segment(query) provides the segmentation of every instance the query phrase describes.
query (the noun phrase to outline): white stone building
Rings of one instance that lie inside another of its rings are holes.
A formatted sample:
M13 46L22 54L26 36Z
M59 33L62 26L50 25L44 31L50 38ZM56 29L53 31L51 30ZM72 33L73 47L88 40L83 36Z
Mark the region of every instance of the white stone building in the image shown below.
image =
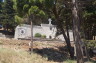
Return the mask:
M33 25L33 35L34 37L36 33L40 33L42 35L46 35L46 38L50 38L50 35L52 39L55 38L55 35L57 31L56 28L56 26L51 24L51 20L49 23L50 24L41 24L41 26L39 26ZM22 25L18 25L15 30L15 39L22 38L27 38L31 37L31 25L23 24Z
M63 35L59 35L58 37L55 36L57 31L56 26L51 24L51 20L49 20L49 24L41 24L41 26L39 26L33 25L33 35L34 37L36 33L40 33L41 35L45 35L47 36L45 37L50 39L50 36L53 40L54 38L59 39L63 41L65 41L63 37ZM15 37L13 38L17 39L22 38L26 38L27 39L31 37L31 25L23 24L22 25L18 25L15 30ZM70 33L69 31L71 41L73 41L73 34L71 30Z

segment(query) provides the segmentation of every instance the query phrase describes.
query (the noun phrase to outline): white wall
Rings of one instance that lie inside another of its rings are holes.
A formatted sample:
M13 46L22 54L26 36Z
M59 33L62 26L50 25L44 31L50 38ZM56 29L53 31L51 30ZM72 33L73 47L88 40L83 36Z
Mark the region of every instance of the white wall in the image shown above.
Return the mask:
M53 26L51 31L50 28L51 27L46 26L33 26L33 35L34 37L36 33L40 33L42 35L46 35L46 38L51 38L49 37L50 35L53 40L55 37L55 35L57 31L56 27ZM14 38L16 39L21 38L27 38L31 37L31 26L29 24L28 27L22 26L17 26L15 30L15 34ZM70 40L73 41L73 33L74 32L70 31L69 30ZM64 39L63 35L60 35L57 37L56 38L61 40L64 41L66 40ZM20 34L20 30L23 29L25 30L25 33L24 34Z
M70 31L69 32L70 41L73 41L73 33L74 32ZM65 41L64 36L63 38L63 34L60 35L56 38L59 39L63 41ZM67 34L67 33L66 32L66 34Z
M57 32L53 32L57 29L53 28L51 31L49 27L43 27L45 26L41 27L40 29L35 27L33 27L33 35L34 37L36 33L39 33L43 35L46 35L46 38L49 38L50 35L52 38L55 38L55 33Z

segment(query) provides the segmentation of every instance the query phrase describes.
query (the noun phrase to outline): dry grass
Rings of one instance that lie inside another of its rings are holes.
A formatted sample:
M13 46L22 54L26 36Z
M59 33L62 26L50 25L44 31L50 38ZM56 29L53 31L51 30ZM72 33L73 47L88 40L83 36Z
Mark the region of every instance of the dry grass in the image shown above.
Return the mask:
M43 57L34 53L30 55L28 52L21 50L17 51L9 49L1 48L0 49L0 63L47 63L47 61L48 63L47 58L43 58Z
M64 54L67 52L63 49L63 52L62 49L63 48L59 49L58 47L62 47L66 45L64 44L60 42L61 43L57 43L49 42L51 43L47 42L34 42L34 47L32 48L38 52L34 52L34 53L30 55L28 51L29 45L28 47L28 43L31 41L20 40L8 39L1 39L0 37L0 63L75 63L77 62L73 60L69 60L63 59L68 55ZM61 59L61 62L57 61ZM49 60L50 58L51 55L51 60ZM41 53L42 51L43 53L44 54Z
M1 39L0 37L0 63L59 63L54 61L55 60L48 60L48 57L44 57L44 56L37 53L33 53L32 55L28 54L30 53L26 51L28 51L28 43L31 41L27 41L23 40L24 41L20 40L8 39ZM62 46L64 46L64 44L60 43L54 43L50 42L52 43L44 42L34 42L34 49L39 49L40 50L44 48L52 48L57 49L57 47ZM65 61L63 62L65 63ZM54 52L53 53L54 55Z
M45 58L35 53L31 54L31 56L28 52L21 50L17 51L10 49L0 48L0 63L59 63L57 62L51 61L47 61L48 59L49 58ZM76 63L76 61L71 60L67 60L63 62L61 63Z

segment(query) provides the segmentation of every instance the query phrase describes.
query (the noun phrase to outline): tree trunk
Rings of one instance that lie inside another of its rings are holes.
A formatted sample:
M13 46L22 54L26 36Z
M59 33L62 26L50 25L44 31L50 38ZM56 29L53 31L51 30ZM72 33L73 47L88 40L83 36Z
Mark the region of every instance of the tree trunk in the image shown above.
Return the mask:
M33 52L33 24L31 20L31 52Z
M65 33L65 30L63 28L62 22L58 20L57 23L58 21L58 28L61 30L63 35L66 42L67 46L71 59L75 58L74 57L74 52L72 48L70 42L70 38L69 40Z
M8 31L8 24L6 24L6 31ZM8 22L7 21L7 23L8 23Z
M79 23L78 10L77 0L72 0L74 6L73 7L72 11L73 15L73 21L74 19L73 24L74 31L73 29L74 33L75 42L76 50L77 62L78 63L84 63L83 58L83 54L81 45L81 41L79 29L80 29L79 26L80 28Z
M69 31L69 28L67 20L66 21L66 26L67 36L70 41Z
M31 45L30 43L31 47L30 45L31 50L30 53L34 52L33 51L33 24L32 20L33 16L31 14L29 18L29 19L31 23Z
M67 45L68 50L71 58L74 58L74 53L71 46L70 41L67 36L66 37L65 30L64 31L62 23L57 12L56 5L57 4L54 4L53 11L54 15L56 19L57 27L58 28L62 31L63 36Z

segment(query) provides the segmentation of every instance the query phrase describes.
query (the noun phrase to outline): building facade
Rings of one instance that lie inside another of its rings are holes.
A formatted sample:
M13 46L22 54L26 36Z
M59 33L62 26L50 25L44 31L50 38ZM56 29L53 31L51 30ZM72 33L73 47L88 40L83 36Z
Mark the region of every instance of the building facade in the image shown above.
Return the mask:
M57 31L56 26L51 24L51 20L49 20L49 24L41 24L41 26L39 26L33 25L33 38L37 32L38 33L42 35L45 35L47 39L56 39L60 40L65 41L65 40L62 34L56 37L56 35ZM15 34L14 38L17 39L22 38L20 39L25 38L27 38L25 39L31 38L31 25L23 24L22 25L18 25L15 30ZM71 30L69 31L70 39L72 42L73 40L73 32Z

